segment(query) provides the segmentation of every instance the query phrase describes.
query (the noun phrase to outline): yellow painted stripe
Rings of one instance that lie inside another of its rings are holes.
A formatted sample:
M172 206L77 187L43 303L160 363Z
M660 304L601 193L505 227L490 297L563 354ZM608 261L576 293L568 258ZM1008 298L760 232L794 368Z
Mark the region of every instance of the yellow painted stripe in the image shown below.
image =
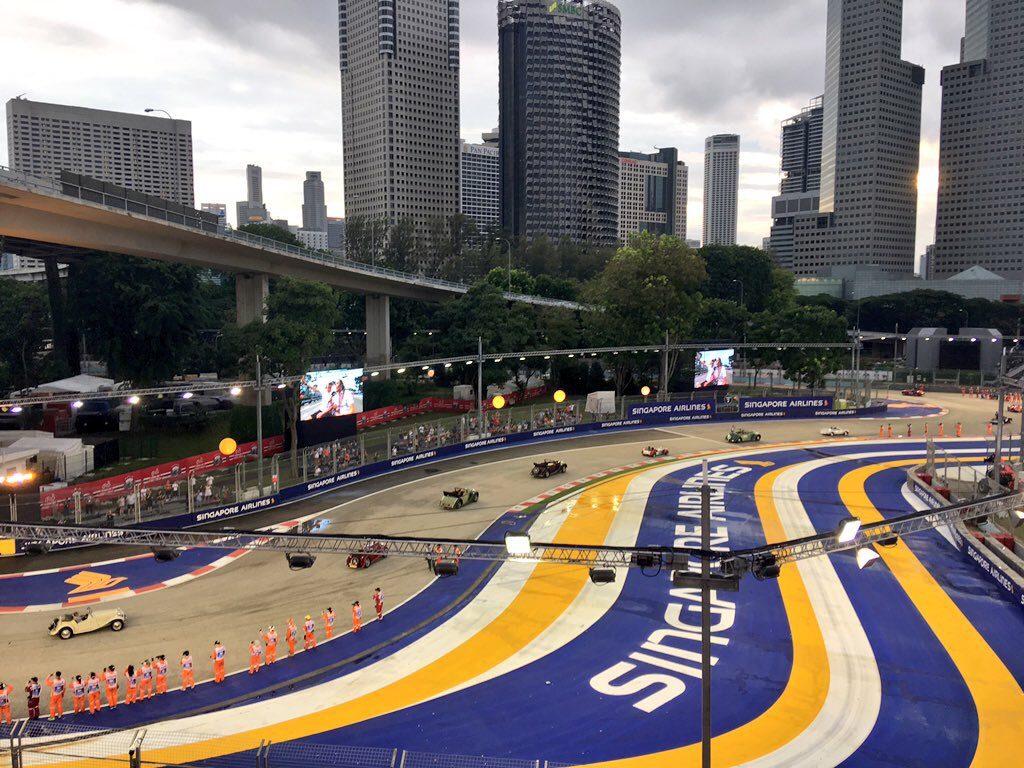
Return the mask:
M521 591L498 617L460 645L434 662L368 695L278 724L190 746L185 750L173 748L147 752L147 760L173 761L187 751L188 759L195 760L258 746L261 739L281 742L339 728L413 706L474 678L514 655L530 643L561 616L589 581L588 568L541 562L537 565ZM627 487L636 476L651 467L644 467L595 485L584 491L555 537L553 543L599 544L604 542Z
M979 737L972 767L1005 766L1019 743L1019 730L1024 711L1024 692L998 656L902 539L893 547L877 547L879 553L956 665L974 700L979 720ZM913 461L893 461L860 468L845 475L839 485L841 500L866 524L882 521L883 517L871 502L865 490L865 484L871 476L887 469L919 463L918 459Z
M727 766L742 764L775 751L794 739L814 721L824 705L829 687L830 675L828 660L823 638L802 578L796 567L782 568L778 581L791 630L793 646L793 662L789 680L781 695L769 709L753 720L729 732L714 737L712 745L713 766ZM787 539L773 497L773 487L778 476L790 467L784 467L765 474L755 485L754 496L767 541L778 541ZM598 763L592 766L616 766L622 768L663 768L667 766L700 766L700 744L693 744L685 747L614 761Z

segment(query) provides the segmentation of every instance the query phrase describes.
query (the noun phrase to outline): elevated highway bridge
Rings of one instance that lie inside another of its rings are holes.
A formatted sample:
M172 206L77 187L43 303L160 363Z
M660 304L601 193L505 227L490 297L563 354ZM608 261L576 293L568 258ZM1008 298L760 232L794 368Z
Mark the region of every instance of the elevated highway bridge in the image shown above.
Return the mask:
M31 176L0 166L0 232L7 250L29 256L58 258L64 262L87 258L93 252L111 252L233 273L236 278L237 322L242 325L264 318L270 276L288 276L327 284L366 296L367 364L387 364L390 359L389 302L390 296L439 302L468 292L467 284L386 269L236 231L218 231L200 211L85 177L64 173L59 181ZM507 299L535 305L579 309L578 303L516 293L505 293Z

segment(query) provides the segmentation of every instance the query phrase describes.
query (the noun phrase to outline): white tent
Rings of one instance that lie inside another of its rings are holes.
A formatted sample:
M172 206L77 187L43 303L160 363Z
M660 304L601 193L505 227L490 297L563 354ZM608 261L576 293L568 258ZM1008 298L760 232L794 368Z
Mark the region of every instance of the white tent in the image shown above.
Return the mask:
M39 393L92 393L104 391L111 391L115 389L115 381L111 379L84 374L80 374L75 376L43 384L36 387L32 391Z
M65 481L70 481L94 469L93 446L84 444L79 438L55 438L47 433L46 436L23 437L6 446L5 451L10 453L28 451L37 454L40 469L50 469L55 477Z

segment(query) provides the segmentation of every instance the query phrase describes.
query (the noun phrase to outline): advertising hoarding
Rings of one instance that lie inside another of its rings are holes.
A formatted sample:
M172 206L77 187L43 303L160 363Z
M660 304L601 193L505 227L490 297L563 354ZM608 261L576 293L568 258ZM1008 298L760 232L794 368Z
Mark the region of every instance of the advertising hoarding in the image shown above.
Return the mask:
M735 350L731 348L727 349L705 350L696 352L694 364L694 389L701 389L729 386L733 380L733 361Z
M363 409L362 379L363 368L356 369L337 369L307 372L300 381L300 421L309 421L361 413Z

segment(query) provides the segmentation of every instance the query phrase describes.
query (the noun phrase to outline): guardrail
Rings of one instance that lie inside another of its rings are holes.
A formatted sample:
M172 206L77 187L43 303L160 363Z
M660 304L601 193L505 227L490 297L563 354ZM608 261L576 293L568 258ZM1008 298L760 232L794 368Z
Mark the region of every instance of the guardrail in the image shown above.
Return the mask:
M208 231L201 226L200 219L187 214L202 212L172 203L173 208L164 213L183 220L170 220L165 216L148 215L147 204L141 204L147 211L135 210L130 215L148 218L168 226L181 227L190 231L201 231L205 236L230 241L238 241L257 248L368 276L441 290L455 294L467 293L470 284L420 274L402 272L350 259L331 253L288 244L253 234L232 229L222 231ZM93 190L74 183L43 178L0 166L0 177L53 196L68 197L123 214L129 211L130 190L119 188L126 194L110 195L103 190ZM576 302L505 291L507 300L577 310L585 307ZM116 198L117 205L108 204L107 198Z

